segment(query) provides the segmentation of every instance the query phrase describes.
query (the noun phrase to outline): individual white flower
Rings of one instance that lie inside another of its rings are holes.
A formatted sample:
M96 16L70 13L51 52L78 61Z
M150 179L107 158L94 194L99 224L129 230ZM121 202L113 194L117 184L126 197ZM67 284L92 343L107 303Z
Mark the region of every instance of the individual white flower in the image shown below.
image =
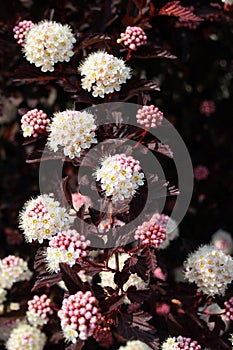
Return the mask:
M70 62L70 57L74 55L73 49L73 45L76 41L76 40L69 26L67 25L63 25L60 23L46 20L33 25L26 35L24 42L25 45L23 49L26 59L31 63L35 64L36 67L41 67L42 72L53 71L54 69L54 65L58 62Z
M27 242L31 242L37 240L42 243L44 239L50 239L58 232L62 230L68 229L69 225L69 217L67 213L66 214L66 209L61 207L60 203L50 196L46 194L37 197L26 202L22 211L19 218L19 226L24 232L25 238Z
M5 345L7 350L43 350L44 347L46 342L46 335L37 328L23 323L20 323L13 330L10 334L9 338L6 343Z
M190 282L196 283L198 290L210 296L217 295L224 295L228 285L233 279L233 260L231 256L223 253L222 251L218 250L213 246L205 245L200 247L194 252L190 254L187 260L184 264L185 272L185 278Z
M79 67L78 69L83 77L81 81L82 81L82 88L88 91L92 91L92 95L95 97L99 96L103 99L105 94L113 93L115 91L120 91L121 85L126 82L126 80L131 78L131 69L127 66L126 66L124 61L104 51L99 51L90 54Z
M93 143L97 143L95 132L96 128L97 128L94 117L93 115L84 111L83 112L70 110L66 110L66 111L55 113L50 126L50 132L49 136L48 141L49 148L55 152L58 150L58 146L61 146L63 149L64 155L72 159L76 157L80 157L81 150L85 149L89 149Z
M139 161L134 159L132 156L127 156L124 154L117 154L113 156L110 155L106 157L101 161L100 166L95 173L96 180L100 182L102 190L105 191L106 196L111 198L113 202L130 198L135 195L137 190L140 186L144 185L144 174L141 170L141 167Z
M68 343L69 342L76 343L78 335L78 332L69 325L68 325L64 327L63 330L64 337Z
M226 254L232 254L233 252L233 240L231 234L225 230L219 229L213 234L211 240L211 244L215 246L216 249L220 249L221 250Z
M22 281L30 280L32 273L28 268L27 262L20 258L13 255L9 255L0 261L0 282L1 288L8 289L12 287L14 283Z
M151 350L151 348L146 344L138 340L131 340L130 342L129 340L125 346L121 346L118 350Z

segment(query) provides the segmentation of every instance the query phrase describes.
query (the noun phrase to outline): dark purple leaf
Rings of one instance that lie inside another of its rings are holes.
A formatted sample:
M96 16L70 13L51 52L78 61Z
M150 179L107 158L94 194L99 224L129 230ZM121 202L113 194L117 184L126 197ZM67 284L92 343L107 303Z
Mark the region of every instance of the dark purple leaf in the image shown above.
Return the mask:
M108 298L101 302L101 308L104 312L108 314L109 313L116 310L117 309L122 305L125 297L125 295L113 295L109 297Z
M52 274L44 276L38 277L38 278L35 283L32 289L32 291L34 291L40 288L49 285L47 286L51 286L55 284L56 284L62 280L61 274L59 273L55 273L57 274Z
M72 207L72 197L71 193L68 188L68 182L69 178L67 175L62 181L62 186L64 194L66 199L70 206L71 205Z
M127 289L127 296L130 300L131 302L136 303L142 303L144 301L149 299L151 295L151 291L149 289L145 290L137 290L136 287L132 286Z
M198 16L195 15L190 9L191 8L187 8L180 5L180 1L171 1L173 2L169 2L159 10L159 15L164 15L173 16L177 17L182 20L195 21L202 21L202 18Z
M134 52L133 57L144 59L155 58L163 58L176 59L177 57L165 49L164 49L160 47L153 47L145 45L140 47L139 47L135 53Z
M78 275L69 265L62 263L59 265L61 270L62 278L70 294L74 294L78 291L82 291L84 292L88 290L87 286L84 284Z

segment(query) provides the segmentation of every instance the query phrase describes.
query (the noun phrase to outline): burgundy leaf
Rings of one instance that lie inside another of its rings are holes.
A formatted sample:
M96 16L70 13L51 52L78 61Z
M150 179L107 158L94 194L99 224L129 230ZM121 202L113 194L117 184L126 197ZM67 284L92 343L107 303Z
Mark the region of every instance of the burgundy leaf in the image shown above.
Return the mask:
M179 19L183 20L194 21L202 21L202 18L197 16L189 9L191 8L187 8L180 5L180 1L174 1L167 3L165 6L160 9L159 14L161 15L165 15L179 17Z
M164 58L174 59L178 58L174 55L173 55L168 51L160 47L153 47L144 45L144 46L139 47L135 53L133 55L134 57L143 59L156 58Z
M49 285L47 286L51 286L55 284L56 284L62 280L61 274L59 273L55 273L57 274L51 274L44 276L38 277L38 278L35 283L32 289L32 291L34 291L40 288Z
M145 290L137 290L136 287L132 286L127 289L127 295L131 302L136 303L140 303L144 301L149 299L151 295L151 291L149 289Z
M62 278L70 294L74 294L78 291L82 291L84 292L88 290L87 286L84 284L78 275L69 265L62 263L59 264L61 270Z
M80 48L84 48L91 45L98 43L108 41L112 38L104 34L100 33L95 33L93 34L86 34L81 37L80 43L76 50L79 50Z
M68 203L72 206L72 197L71 193L68 188L68 183L69 177L67 176L63 179L62 180L62 185L63 191L65 195L65 197Z
M109 297L108 298L101 302L101 307L104 312L105 310L105 313L109 313L116 310L117 309L122 305L125 297L125 295L113 295Z

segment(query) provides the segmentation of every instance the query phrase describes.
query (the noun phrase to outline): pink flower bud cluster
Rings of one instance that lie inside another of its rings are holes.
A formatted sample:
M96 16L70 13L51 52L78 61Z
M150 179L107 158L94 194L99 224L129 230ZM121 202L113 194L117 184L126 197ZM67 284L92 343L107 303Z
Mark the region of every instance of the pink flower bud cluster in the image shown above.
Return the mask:
M150 221L147 221L137 228L135 232L135 238L136 240L140 239L143 245L147 245L149 244L155 246L156 248L158 247L165 241L166 237L166 229L159 225Z
M200 108L200 113L205 115L208 116L209 116L214 113L216 109L215 104L215 102L210 100L205 100L201 103Z
M149 105L151 106L144 106L140 109L137 111L136 118L138 123L146 128L154 128L161 125L162 123L163 118L163 114L159 109L159 108L153 105Z
M33 137L35 138L39 136L39 134L42 134L48 131L48 126L50 122L49 118L48 118L46 113L41 110L35 109L33 109L24 114L21 119L21 127L23 132L23 136L26 137Z
M190 338L182 337L183 336L179 336L177 337L169 337L162 345L162 350L174 350L172 349L181 350L201 350L201 346L199 345L197 341L195 341Z
M199 181L207 179L208 175L209 175L209 171L208 168L202 165L199 165L194 168L194 178Z
M113 338L110 327L113 322L112 318L108 319L104 316L102 316L100 322L97 326L93 335L93 336L99 344L101 346L106 348L110 348L110 346L112 346L114 341Z
M50 298L46 297L48 296L44 294L40 296L36 295L32 298L34 299L28 301L28 310L26 314L29 323L34 326L42 326L48 323L49 317L47 317L53 313L53 311L51 307L51 302Z
M225 307L226 319L228 321L232 321L233 319L233 298L232 296L229 300L224 303Z
M85 236L81 235L75 230L69 230L60 232L50 240L47 250L46 261L47 259L48 269L52 272L59 272L59 263L66 263L70 266L72 266L82 258L87 256L88 252L87 248L90 244L90 240L86 240Z
M93 335L101 319L101 315L99 311L97 299L94 297L90 291L84 292L80 291L64 299L62 303L62 308L58 312L58 316L61 321L61 325L65 339L74 343L76 342L77 338L84 340Z
M147 37L143 29L137 26L128 26L125 32L120 34L120 36L121 38L117 40L117 44L118 43L124 42L122 43L131 50L137 50L137 47L148 44L147 43Z
M32 21L23 20L18 23L18 25L13 28L14 36L14 37L19 45L24 46L25 37L34 24Z
M8 289L12 287L14 283L26 280L30 280L32 274L30 270L28 268L27 262L25 261L21 258L13 255L9 255L0 261L0 282L1 288Z

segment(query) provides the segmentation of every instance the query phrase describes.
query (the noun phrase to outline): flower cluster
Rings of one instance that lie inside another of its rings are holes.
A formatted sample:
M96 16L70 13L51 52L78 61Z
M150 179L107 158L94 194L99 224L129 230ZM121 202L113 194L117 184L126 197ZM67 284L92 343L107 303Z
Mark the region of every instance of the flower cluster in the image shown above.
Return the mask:
M212 246L204 245L197 249L195 252L190 254L187 260L184 264L185 270L185 278L192 282L196 283L198 287L198 291L201 291L205 294L212 296L216 294L224 295L228 284L232 282L233 276L233 261L232 257L223 253L222 251L218 250Z
M209 172L208 168L202 165L199 165L194 168L194 178L199 181L204 180L206 180L209 174Z
M16 328L13 329L5 345L7 350L13 350L17 349L22 350L43 350L44 347L46 342L46 338L45 334L35 327L24 323L19 323Z
M10 318L1 317L0 320L0 339L6 342L10 335L10 334L15 327L21 322L20 318L8 317Z
M212 235L211 240L211 244L215 246L215 248L221 250L226 254L232 254L233 252L233 240L231 234L226 231L219 229Z
M93 115L84 111L83 112L70 110L66 110L66 111L55 113L52 121L50 127L50 132L48 140L50 149L56 152L58 149L58 145L62 146L65 155L72 159L76 157L80 157L81 150L90 148L92 144L97 142L95 135L96 126L95 121Z
M179 228L175 220L168 216L163 214L155 213L152 217L150 221L153 222L154 222L162 227L166 230L166 238L164 242L159 246L159 249L164 249L168 247L171 241L172 241L179 236Z
M18 23L18 25L13 28L14 36L14 37L19 45L24 46L25 37L26 35L33 26L35 24L31 21L23 20Z
M102 346L105 348L110 348L110 346L112 346L114 341L113 338L111 331L111 325L113 324L113 320L107 316L101 316L99 323L96 328L94 332L93 336L100 346Z
M54 69L54 65L58 62L70 62L70 57L74 55L73 49L73 45L76 41L76 40L69 26L67 25L63 25L60 23L46 20L33 25L26 35L25 40L24 51L26 59L31 63L35 64L36 67L41 67L42 72L53 71Z
M104 219L106 220L102 220L98 226L98 229L100 233L105 233L109 232L109 231L111 228L112 227L109 219ZM122 221L116 218L114 218L113 223L113 227L121 227L125 225L126 224Z
M9 289L12 287L14 283L27 280L30 280L32 273L28 268L27 262L22 259L22 258L14 256L15 255L9 255L0 261L0 282L1 288L5 289Z
M92 95L95 97L99 96L103 99L105 94L113 93L115 91L120 91L121 85L126 82L126 80L131 78L131 69L126 66L124 61L106 52L99 51L90 54L79 67L78 69L80 72L81 76L84 76L81 81L82 81L82 89L89 91L93 90Z
M130 342L129 340L125 346L121 346L118 350L151 350L151 348L146 344L138 340L131 340Z
M140 226L138 226L135 232L135 236L134 236L136 240L141 240L142 245L152 245L157 248L166 240L166 229L156 223L155 223L151 221L146 221Z
M84 292L80 291L75 294L71 295L67 298L63 299L62 308L58 312L58 316L61 321L61 325L64 336L66 340L75 343L78 338L85 341L88 337L92 336L96 328L100 321L101 317L98 306L98 300L94 297L90 291Z
M131 50L136 51L138 46L139 47L147 44L147 38L146 34L143 29L137 26L128 26L125 31L125 32L120 34L120 39L117 40L117 43L119 43L123 42L124 45Z
M50 122L49 118L48 118L46 113L41 110L35 109L33 109L24 114L21 119L21 127L23 132L23 136L26 137L33 137L35 138L39 136L39 134L42 134L48 131L48 126Z
M233 297L231 297L228 301L224 302L225 307L226 319L228 321L232 321L233 319Z
M82 258L87 256L88 253L87 248L90 245L90 241L86 240L84 236L79 234L76 230L69 230L60 232L49 241L49 246L46 251L46 258L48 270L52 272L59 272L59 263L66 263L70 266L72 266Z
M28 301L28 310L26 313L27 319L30 324L36 327L38 326L42 326L48 323L49 318L47 317L53 313L53 311L51 307L51 302L50 298L46 297L48 296L44 294L40 296L36 295L32 298L34 299Z
M32 199L25 203L24 207L19 217L20 221L19 227L24 231L25 238L27 242L31 242L37 240L42 243L44 239L49 239L53 236L58 232L69 228L69 217L65 209L60 206L60 203L50 196L46 194L40 195L34 199Z
M193 341L191 338L181 337L183 336L179 336L177 337L169 337L162 345L162 350L180 350L184 349L184 350L188 349L193 350L201 350L201 346L199 345L197 341Z
M154 128L161 125L162 123L163 118L163 114L159 109L159 108L153 105L149 105L151 106L144 106L140 109L137 111L136 118L138 123L148 129L150 128Z
M123 200L127 198L131 198L135 194L138 187L143 185L145 183L143 181L144 175L141 171L141 167L139 161L134 159L132 156L127 156L124 154L115 154L117 155L107 157L102 160L101 165L95 172L96 180L100 181L102 190L105 191L106 196L111 198L113 201Z
M200 108L200 113L205 115L208 116L209 116L214 113L216 109L215 104L215 102L211 100L205 100L201 103ZM231 1L233 0L229 0Z

